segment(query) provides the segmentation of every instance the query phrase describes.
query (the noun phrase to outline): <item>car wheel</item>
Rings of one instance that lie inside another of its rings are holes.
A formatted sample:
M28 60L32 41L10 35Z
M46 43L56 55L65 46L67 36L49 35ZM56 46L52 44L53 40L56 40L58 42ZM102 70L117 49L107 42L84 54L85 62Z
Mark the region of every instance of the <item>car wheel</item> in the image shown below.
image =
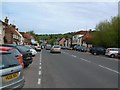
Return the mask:
M24 65L24 68L26 68L30 65L28 64L29 65Z
M113 58L116 56L113 54L111 54L110 57Z
M92 54L97 55L97 53L95 52Z

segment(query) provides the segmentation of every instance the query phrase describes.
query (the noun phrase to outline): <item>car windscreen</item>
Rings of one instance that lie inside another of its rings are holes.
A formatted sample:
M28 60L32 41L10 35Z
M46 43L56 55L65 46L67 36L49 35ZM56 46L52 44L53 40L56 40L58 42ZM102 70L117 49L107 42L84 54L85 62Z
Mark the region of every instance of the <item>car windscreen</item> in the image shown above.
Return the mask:
M16 56L20 56L21 55L19 51L16 49L14 49L7 51L15 55Z
M0 69L3 69L16 66L20 65L18 61L14 56L13 54L4 54L0 53Z
M25 52L30 50L24 46L17 46L17 48L18 48L20 52Z
M60 46L54 46L54 48L60 48Z

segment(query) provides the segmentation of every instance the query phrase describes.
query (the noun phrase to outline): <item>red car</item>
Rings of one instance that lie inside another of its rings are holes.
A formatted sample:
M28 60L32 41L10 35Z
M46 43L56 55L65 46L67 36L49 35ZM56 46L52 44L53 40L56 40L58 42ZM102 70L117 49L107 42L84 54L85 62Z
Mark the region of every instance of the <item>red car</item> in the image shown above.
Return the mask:
M23 57L21 53L16 49L11 47L6 47L0 46L0 50L2 51L6 51L12 53L14 55L15 55L16 58L22 66L24 69Z

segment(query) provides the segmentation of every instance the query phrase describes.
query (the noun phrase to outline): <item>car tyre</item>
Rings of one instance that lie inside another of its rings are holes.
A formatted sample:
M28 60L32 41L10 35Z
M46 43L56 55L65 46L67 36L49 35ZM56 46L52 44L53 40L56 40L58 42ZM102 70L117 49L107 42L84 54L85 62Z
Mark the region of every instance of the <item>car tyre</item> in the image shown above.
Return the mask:
M28 64L29 65L24 65L24 68L26 68L30 65Z
M113 54L111 54L110 57L113 58L116 56Z
M92 54L97 55L97 53L95 52Z

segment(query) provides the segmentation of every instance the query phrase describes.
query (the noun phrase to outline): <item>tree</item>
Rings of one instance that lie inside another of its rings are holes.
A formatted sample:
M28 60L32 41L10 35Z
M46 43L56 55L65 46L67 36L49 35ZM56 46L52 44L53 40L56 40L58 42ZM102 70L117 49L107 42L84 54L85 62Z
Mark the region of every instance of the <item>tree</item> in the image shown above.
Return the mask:
M118 17L113 17L110 21L104 20L106 21L101 22L96 26L96 30L93 34L93 40L92 41L93 45L97 46L110 47L118 47L118 34L119 28L118 28L120 25L119 21L120 23L120 21Z

